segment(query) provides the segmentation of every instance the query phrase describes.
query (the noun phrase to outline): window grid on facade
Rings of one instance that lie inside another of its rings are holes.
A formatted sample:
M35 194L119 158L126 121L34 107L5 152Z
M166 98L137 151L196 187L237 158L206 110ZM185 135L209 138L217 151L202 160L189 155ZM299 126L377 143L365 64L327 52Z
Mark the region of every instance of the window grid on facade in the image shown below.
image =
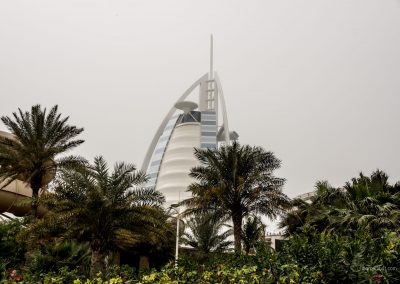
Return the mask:
M216 135L217 137L217 116L215 111L209 111L211 110L207 111L203 111L202 113L201 120L201 130L200 147L204 149L212 148L216 148L217 144ZM211 103L210 106L214 106ZM207 102L210 103L211 101Z
M170 119L165 127L163 132L158 141L156 146L147 171L148 176L149 180L146 185L148 187L152 187L156 185L158 173L160 169L162 158L174 128L179 117L179 115L175 115Z

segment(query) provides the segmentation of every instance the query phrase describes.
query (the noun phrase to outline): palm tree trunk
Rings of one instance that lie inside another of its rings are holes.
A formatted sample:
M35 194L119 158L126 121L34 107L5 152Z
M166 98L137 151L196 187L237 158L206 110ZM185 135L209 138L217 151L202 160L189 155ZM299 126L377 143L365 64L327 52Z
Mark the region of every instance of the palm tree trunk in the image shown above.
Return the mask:
M148 256L142 255L140 256L139 265L139 269L149 269L150 267L149 260Z
M245 251L246 255L249 255L250 249L251 249L250 246L245 245Z
M120 266L120 259L121 261L120 252L117 250L113 251L111 251L108 256L110 260L109 264L110 263L112 265Z
M232 219L233 223L234 243L235 252L237 253L241 253L242 246L241 244L241 240L242 222L242 215L240 214L233 214Z
M97 273L103 270L104 270L105 265L104 262L104 255L101 251L100 249L91 248L91 254L90 273L91 277L95 276Z
M31 210L30 215L32 216L32 220L35 221L36 221L38 214L38 199L40 188L40 183L35 183L37 182L32 181L30 186L31 186L32 191L32 195Z

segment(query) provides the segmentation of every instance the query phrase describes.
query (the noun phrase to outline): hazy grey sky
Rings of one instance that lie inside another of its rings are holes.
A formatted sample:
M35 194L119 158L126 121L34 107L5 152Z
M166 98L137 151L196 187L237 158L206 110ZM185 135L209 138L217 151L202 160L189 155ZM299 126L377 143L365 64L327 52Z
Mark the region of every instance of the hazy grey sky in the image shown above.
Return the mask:
M400 113L400 2L395 0L234 1L230 0L174 1L143 1L57 0L39 1L0 0L0 115L9 115L19 107L27 109L36 102L48 107L58 104L62 113L71 117L71 123L85 128L84 136L86 143L74 152L91 159L96 155L102 154L112 163L118 160L133 162L140 167L148 146L160 122L177 98L199 77L208 71L209 34L214 33L215 52L215 68L221 79L227 103L230 127L240 133L240 142L261 146L274 152L283 162L278 174L288 180L284 191L291 196L312 190L316 180L327 179L337 187L362 170L368 174L377 167L387 171L393 181L400 180Z

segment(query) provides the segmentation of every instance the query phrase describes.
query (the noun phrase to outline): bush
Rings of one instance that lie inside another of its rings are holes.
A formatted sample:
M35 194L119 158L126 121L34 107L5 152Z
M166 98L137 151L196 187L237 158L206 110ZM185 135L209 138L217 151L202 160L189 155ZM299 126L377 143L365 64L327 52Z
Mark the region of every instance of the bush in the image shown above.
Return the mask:
M396 233L386 233L377 239L371 237L371 233L366 230L358 230L353 237L341 236L331 233L319 233L314 229L309 227L305 227L300 234L294 235L286 244L280 255L280 262L294 264L303 269L299 269L300 277L305 276L311 272L316 273L325 281L331 283L351 283L368 282L379 278L382 282L389 281L400 280L400 271L396 264L398 260L400 245L400 240Z
M151 273L142 277L139 283L158 283L162 284L183 283L261 283L261 278L256 272L258 268L255 266L247 266L245 265L239 268L235 268L228 265L220 264L214 269L210 270L196 271L198 270L186 270L183 266L175 269L172 262L167 265L159 272L154 271Z
M43 274L52 272L57 273L63 270L80 271L80 275L84 276L89 274L89 269L90 253L88 243L78 243L74 241L69 242L52 242L43 244L32 252L30 256L31 259L27 269L30 273L39 274Z
M250 256L230 254L210 256L202 265L190 259L181 259L178 268L174 268L172 262L159 271L153 271L146 275L142 276L139 283L158 283L162 284L177 283L321 283L392 283L400 281L400 271L398 267L400 248L400 241L397 234L387 232L378 239L372 238L370 232L366 230L358 230L353 237L343 236L325 232L321 233L310 227L305 227L302 231L286 241L282 251L278 252L271 249L267 243L262 243L257 249L255 255Z
M2 272L2 283L14 283L23 279L23 283L73 283L77 284L146 283L172 284L177 283L285 283L400 283L400 270L398 266L400 250L400 241L398 233L392 232L385 232L380 238L372 238L373 234L367 230L358 230L351 236L338 235L334 233L320 232L311 227L304 227L300 232L290 237L285 243L281 251L277 252L270 248L269 243L261 243L256 249L254 255L228 254L220 254L210 253L207 258L198 259L194 254L183 254L176 269L172 261L159 270L143 271L138 271L128 266L111 266L91 279L87 279L87 271L75 261L78 254L70 253L65 254L53 252L76 252L81 250L54 248L42 249L33 259L30 272L22 275L21 271L9 267L9 259L0 258L0 268ZM52 269L43 270L48 263Z
M26 247L25 243L17 238L16 237L24 228L24 222L17 219L4 222L0 222L0 268L3 273L7 269L11 268L20 267L24 260L24 255L26 252Z

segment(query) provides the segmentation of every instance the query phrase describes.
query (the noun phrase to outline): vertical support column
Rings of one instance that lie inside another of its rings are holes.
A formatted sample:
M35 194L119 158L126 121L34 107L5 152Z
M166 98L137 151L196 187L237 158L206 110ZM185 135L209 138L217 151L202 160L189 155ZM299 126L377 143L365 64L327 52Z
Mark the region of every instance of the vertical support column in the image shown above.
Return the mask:
M218 89L218 94L219 98L221 101L222 110L223 122L225 138L225 142L228 146L230 142L229 133L228 119L227 114L225 101L221 84L217 72L215 75L216 86Z
M200 85L199 104L199 110L202 111L217 111L216 87L216 86L214 78L213 61L213 35L211 35L210 40L210 69L208 75L208 80Z
M206 111L207 109L207 101L208 97L207 96L208 84L207 79L200 83L199 90L199 110L202 111ZM207 73L207 77L208 79L208 75Z
M207 83L208 87L207 94L207 111L215 111L215 91L214 93L215 87L214 75L213 64L213 36L211 33L210 40L210 67L208 79Z

